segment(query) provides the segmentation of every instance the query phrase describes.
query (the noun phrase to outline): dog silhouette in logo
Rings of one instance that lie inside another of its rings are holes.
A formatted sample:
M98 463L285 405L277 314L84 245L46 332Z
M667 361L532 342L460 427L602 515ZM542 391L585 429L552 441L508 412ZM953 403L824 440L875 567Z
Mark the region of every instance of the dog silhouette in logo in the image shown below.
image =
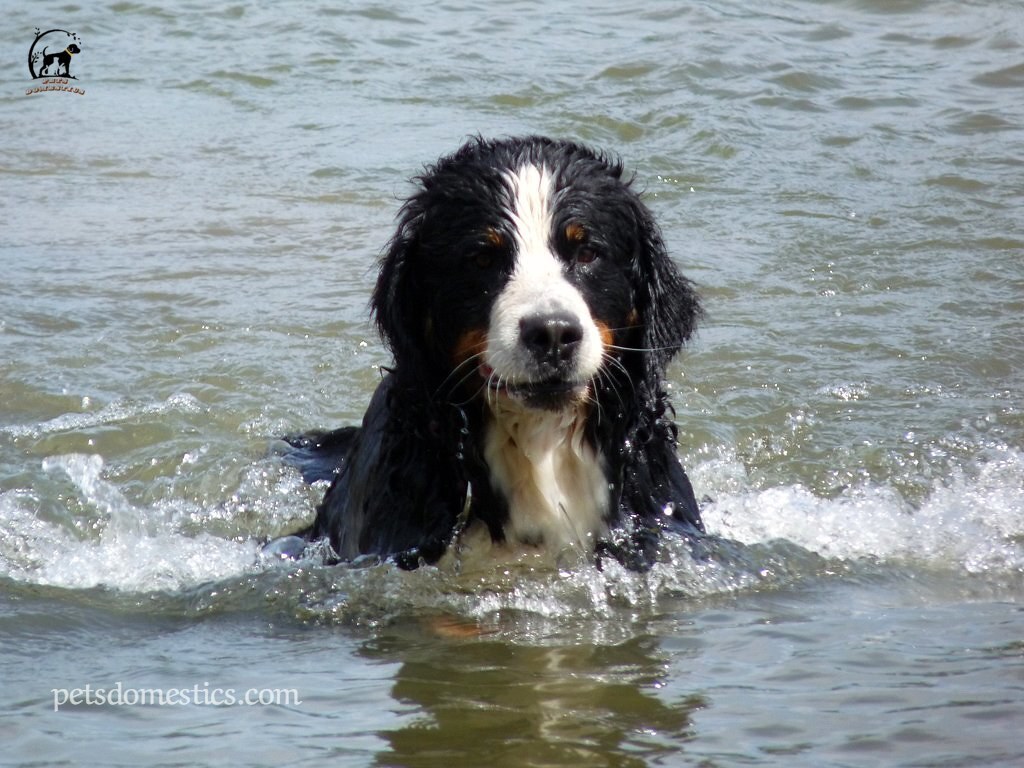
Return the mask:
M39 75L71 77L69 68L72 56L79 53L81 48L72 42L63 50L49 55L46 48L43 49L43 57ZM51 66L56 62L56 72L51 72L48 71Z

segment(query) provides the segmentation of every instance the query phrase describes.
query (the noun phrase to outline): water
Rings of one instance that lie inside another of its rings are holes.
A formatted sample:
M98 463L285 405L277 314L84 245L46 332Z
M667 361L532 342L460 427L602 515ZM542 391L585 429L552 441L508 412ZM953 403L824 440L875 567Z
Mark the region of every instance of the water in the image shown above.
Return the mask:
M1024 414L1024 222L1024 3L865 0L713 3L507 3L499 6L239 3L218 9L190 3L4 8L0 122L0 765L431 765L1006 766L1024 764ZM358 420L387 358L367 321L367 295L407 177L469 136L531 132L573 137L618 151L635 172L683 270L699 283L709 311L700 335L671 371L684 457L716 540L704 560L671 545L652 574L515 568L467 577L375 567L289 566L259 557L259 543L308 521L321 489L309 489L272 454L276 435ZM36 27L77 31L83 51L71 63L84 94L26 94L25 59ZM56 695L116 688L189 691L189 704L54 705ZM216 707L211 691L295 691L299 700Z

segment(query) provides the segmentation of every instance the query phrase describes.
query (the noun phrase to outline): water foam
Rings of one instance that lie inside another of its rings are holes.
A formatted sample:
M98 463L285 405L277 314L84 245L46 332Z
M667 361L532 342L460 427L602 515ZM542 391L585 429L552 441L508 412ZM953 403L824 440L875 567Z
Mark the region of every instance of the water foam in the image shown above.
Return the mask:
M867 558L961 569L969 573L1024 571L1024 452L999 445L990 449L988 458L971 469L960 469L949 477L934 481L930 492L919 506L913 507L892 487L869 485L853 488L834 498L820 498L799 484L785 487L734 490L736 478L743 470L731 464L723 473L727 486L703 512L709 532L748 544L784 539L825 557L852 560Z
M475 581L427 568L408 574L389 566L325 568L310 560L292 567L305 574L294 578L305 585L296 594L279 598L305 616L329 620L376 619L413 610L447 610L482 620L510 612L542 619L571 616L601 621L622 609L655 608L669 596L701 597L793 583L841 571L850 563L884 562L899 569L942 569L967 574L1024 575L1024 453L1009 447L987 449L987 459L935 483L922 504L910 505L893 487L868 484L826 499L797 484L759 489L748 479L741 461L727 454L694 464L693 475L716 498L703 509L711 539L695 551L687 542L669 542L661 562L648 574L634 574L609 561L599 570L589 563L556 571L532 568L529 562L495 571ZM7 523L0 533L0 571L10 577L33 583L76 589L102 586L128 592L183 591L208 582L265 575L268 589L282 578L267 571L284 567L259 556L259 538L274 534L273 526L304 507L302 480L284 469L278 476L259 463L252 464L239 492L223 502L199 503L174 498L141 506L132 503L114 482L106 478L104 460L99 455L71 454L44 459L43 471L74 486L65 516L40 514L41 501L32 490L0 493L0 517Z
M70 526L41 518L34 509L39 503L32 493L22 491L0 494L0 516L8 522L0 540L0 558L7 576L32 583L78 589L102 586L132 592L172 591L242 573L255 565L258 546L254 540L231 540L204 533L186 534L181 523L196 512L183 502L175 508L145 508L133 506L115 485L101 477L104 463L99 455L72 454L47 458L43 463L44 471L64 473L76 489L81 503L95 515L90 523Z

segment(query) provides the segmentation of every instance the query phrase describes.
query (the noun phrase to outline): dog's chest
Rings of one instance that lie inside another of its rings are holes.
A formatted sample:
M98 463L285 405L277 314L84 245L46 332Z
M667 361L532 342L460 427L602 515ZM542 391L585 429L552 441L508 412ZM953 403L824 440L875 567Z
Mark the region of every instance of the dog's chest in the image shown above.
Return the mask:
M603 459L584 438L584 416L581 409L559 412L539 411L498 404L488 425L484 446L484 456L489 466L493 487L506 498L509 516L504 531L507 545L542 548L554 555L568 548L590 552L599 537L605 534L609 492Z

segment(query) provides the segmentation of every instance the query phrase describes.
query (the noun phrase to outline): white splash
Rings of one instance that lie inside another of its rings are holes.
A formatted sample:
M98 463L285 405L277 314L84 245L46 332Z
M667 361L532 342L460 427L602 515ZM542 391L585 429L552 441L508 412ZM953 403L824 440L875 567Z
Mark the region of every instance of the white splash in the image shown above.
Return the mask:
M855 562L883 562L899 568L1017 578L1024 573L1024 452L1008 447L988 447L985 458L936 483L922 503L911 505L892 487L870 483L832 498L818 496L799 484L760 489L751 482L738 458L726 455L691 464L695 486L717 499L703 509L709 534L739 543L718 547L711 538L706 557L695 556L685 541L667 544L664 560L647 574L635 574L608 560L600 570L584 562L555 571L534 569L529 562L493 573L487 583L464 583L434 568L408 574L387 566L353 570L323 569L324 588L314 586L301 602L316 615L348 618L362 600L378 606L382 598L380 579L392 586L380 615L403 610L450 608L461 614L486 618L510 611L536 617L608 617L622 609L655 606L667 596L695 597L736 592L811 578ZM267 464L251 464L238 492L220 502L202 504L174 498L146 505L134 504L111 478L100 455L71 454L46 458L42 468L57 481L69 482L67 511L49 507L29 488L0 493L0 574L25 582L76 589L103 586L130 593L173 592L269 568L259 555L260 538L280 532L291 515L311 510L319 490L309 491L295 473L268 471ZM360 586L372 571L371 589Z
M77 525L43 519L34 508L37 501L29 491L10 492L0 495L0 517L7 523L0 537L0 561L7 576L37 584L74 588L105 586L132 592L172 591L251 570L256 562L258 546L255 540L230 540L202 532L190 536L181 529L192 511L183 503L176 509L142 508L132 505L115 485L102 477L104 462L99 455L71 454L44 459L43 469L48 472L63 472L76 488L80 503L92 511L91 522Z
M954 567L973 574L989 571L1024 571L1024 452L1004 447L971 471L961 470L951 477L935 481L928 497L914 509L891 487L870 485L854 489L834 498L820 498L799 484L760 490L736 489L736 478L743 468L723 461L720 476L728 490L715 494L715 501L703 511L709 532L748 544L784 539L826 557L844 559L875 558L888 561L912 562L945 568Z

